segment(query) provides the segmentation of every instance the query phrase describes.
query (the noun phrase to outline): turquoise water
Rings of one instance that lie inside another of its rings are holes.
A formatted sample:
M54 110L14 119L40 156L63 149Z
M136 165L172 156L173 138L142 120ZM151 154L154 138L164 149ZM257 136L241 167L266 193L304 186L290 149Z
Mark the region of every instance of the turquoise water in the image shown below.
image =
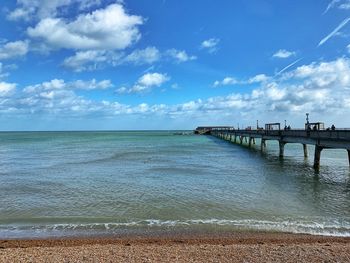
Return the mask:
M310 158L304 159L301 144L287 144L285 148L285 159L279 159L277 143L268 142L265 154L259 151L259 142L251 149L223 141L209 136L180 135L170 132L18 132L0 133L0 238L42 237L55 236L114 234L142 231L224 230L275 231L342 236L350 236L350 173L346 150L323 150L321 160L321 169L316 173L312 167L313 147L309 146Z

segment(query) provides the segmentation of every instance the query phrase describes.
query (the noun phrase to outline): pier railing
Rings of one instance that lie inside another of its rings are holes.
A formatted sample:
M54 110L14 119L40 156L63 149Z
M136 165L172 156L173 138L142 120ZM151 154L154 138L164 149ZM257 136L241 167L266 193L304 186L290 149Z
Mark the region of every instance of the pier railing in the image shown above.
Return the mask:
M323 130L307 130L303 129L281 130L249 130L221 129L223 130L218 129L214 129L210 132L213 134L217 133L242 134L250 135L254 137L271 136L295 137L311 138L316 139L322 139L343 140L350 140L350 129Z
M277 140L279 143L279 156L284 157L284 146L288 143L299 143L303 144L304 156L308 157L307 145L315 145L314 163L314 167L318 169L320 162L321 151L327 148L346 149L348 153L349 165L350 163L350 129L339 129L315 130L295 129L273 130L260 129L252 130L253 129L240 130L232 128L227 128L215 127L210 130L210 134L219 138L242 144L244 140L251 148L252 144L255 144L255 138L261 138L261 150L266 149L266 140Z

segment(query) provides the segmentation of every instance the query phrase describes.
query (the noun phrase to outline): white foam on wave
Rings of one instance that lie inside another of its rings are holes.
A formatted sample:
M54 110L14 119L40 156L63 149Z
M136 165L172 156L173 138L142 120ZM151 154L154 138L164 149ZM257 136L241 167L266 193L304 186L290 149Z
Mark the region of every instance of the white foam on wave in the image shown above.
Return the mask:
M218 219L204 219L182 220L166 220L150 219L137 221L115 223L117 222L97 223L63 224L33 225L0 225L0 232L18 232L23 231L46 232L79 231L90 230L111 232L123 229L142 227L161 227L173 228L183 226L187 227L204 225L207 226L223 226L232 227L232 230L237 229L241 230L262 231L284 232L293 233L318 235L329 236L350 237L350 221L338 220L330 220L326 222L317 222L302 220L297 221L293 220L278 220L274 221L249 219L236 220Z

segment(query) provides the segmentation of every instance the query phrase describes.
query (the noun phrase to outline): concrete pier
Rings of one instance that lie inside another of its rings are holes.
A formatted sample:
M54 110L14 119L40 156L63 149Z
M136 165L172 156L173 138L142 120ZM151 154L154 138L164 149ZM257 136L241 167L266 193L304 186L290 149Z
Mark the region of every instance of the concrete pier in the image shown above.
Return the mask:
M308 156L308 152L307 145L315 145L314 160L313 168L317 169L320 167L321 157L321 153L323 149L333 148L334 149L343 149L347 151L349 163L350 166L350 129L332 130L322 130L288 129L282 130L278 128L273 130L272 129L242 130L235 130L234 128L212 127L207 134L221 138L225 138L231 141L233 136L233 142L242 144L246 142L250 148L255 143L255 139L260 138L261 142L260 148L263 152L266 148L266 140L277 140L279 143L279 155L282 159L284 155L285 144L290 143L299 143L303 145L303 154L306 159ZM237 141L237 137L239 138L239 142Z
M282 141L279 141L279 157L283 157L284 155L284 147L286 143Z

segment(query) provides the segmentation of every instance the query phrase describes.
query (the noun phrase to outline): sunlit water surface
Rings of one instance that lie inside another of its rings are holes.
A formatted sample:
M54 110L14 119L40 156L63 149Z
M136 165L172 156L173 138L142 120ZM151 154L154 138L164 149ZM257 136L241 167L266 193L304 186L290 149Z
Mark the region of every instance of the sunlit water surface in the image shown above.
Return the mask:
M173 131L163 132L34 132L0 133L0 238L46 237L53 236L115 234L136 231L188 231L195 229L200 231L217 230L277 231L342 236L350 236L350 173L346 150L323 150L321 160L321 168L318 173L312 168L313 148L309 147L310 158L304 159L301 144L286 144L284 159L278 158L278 144L268 141L266 153L259 152L259 140L253 149L219 140L210 136L178 135Z

